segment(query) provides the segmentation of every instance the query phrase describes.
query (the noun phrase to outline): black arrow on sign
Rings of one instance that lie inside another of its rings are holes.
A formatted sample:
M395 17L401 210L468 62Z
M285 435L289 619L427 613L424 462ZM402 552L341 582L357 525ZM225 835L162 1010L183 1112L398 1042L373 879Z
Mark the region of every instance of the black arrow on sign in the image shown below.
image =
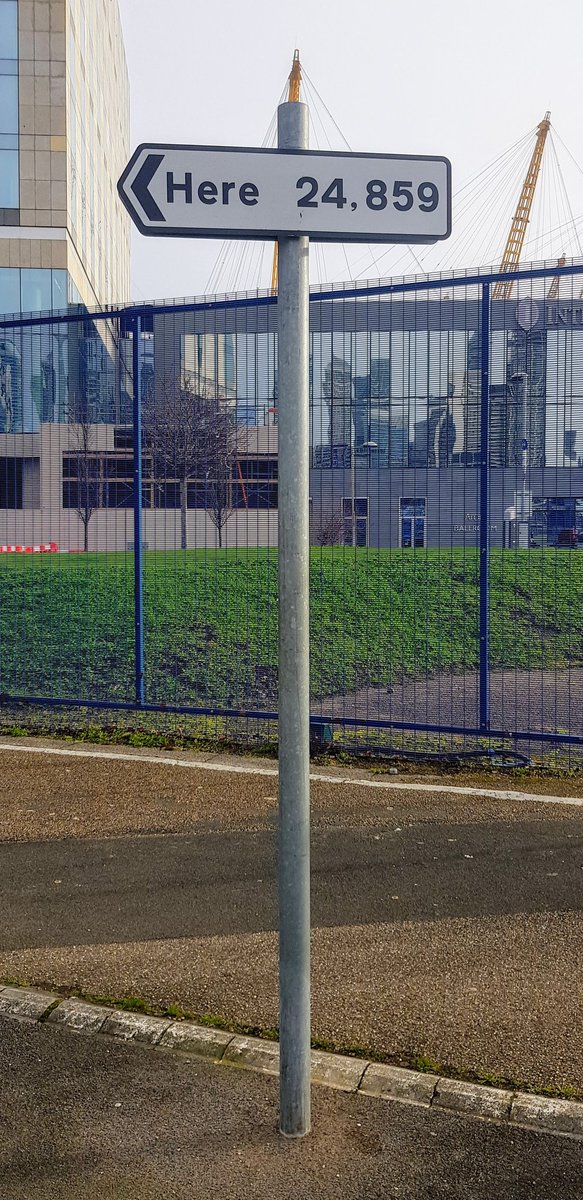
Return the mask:
M165 222L165 217L150 192L149 186L156 172L163 161L165 155L148 154L139 172L131 185L131 189L149 220Z

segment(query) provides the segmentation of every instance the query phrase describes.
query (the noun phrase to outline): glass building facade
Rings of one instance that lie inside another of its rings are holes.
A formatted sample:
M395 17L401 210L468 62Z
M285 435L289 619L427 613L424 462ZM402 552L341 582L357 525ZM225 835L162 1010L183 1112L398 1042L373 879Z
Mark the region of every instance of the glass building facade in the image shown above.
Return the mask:
M440 544L475 544L479 534L482 408L481 302L477 288L459 289L459 299L441 298L437 289L415 296L344 298L341 292L325 303L313 294L310 313L311 489L314 520L346 541L415 549ZM491 532L493 544L508 545L519 536L540 545L577 545L583 517L583 302L552 304L537 300L537 318L526 327L519 322L517 301L493 301L490 308L488 424ZM277 428L279 399L277 369L277 307L258 298L257 304L206 304L181 312L169 306L144 317L140 349L142 388L153 401L173 387L219 398L239 430L246 465L237 476L234 509L275 509L277 493ZM131 482L127 469L131 447L133 342L131 310L123 321L100 318L4 329L0 334L0 435L48 439L47 474L62 481L68 434L79 396L107 456L108 480L113 478L115 454L123 456L124 488L101 487L99 497L122 495L130 508ZM150 485L148 509L176 509L178 492L170 479L161 492ZM204 491L193 479L187 507L198 509ZM24 453L16 444L6 442L6 457ZM66 285L59 273L51 272L51 288ZM67 476L68 496L74 493L74 479ZM26 499L25 483L14 494ZM578 296L578 276L570 289Z
M129 253L130 221L117 195L116 184L129 155L129 92L118 0L0 0L0 314L64 310L68 304L95 306L124 303L129 299Z
M0 211L4 210L4 221L19 209L19 91L18 68L18 7L17 0L0 0Z

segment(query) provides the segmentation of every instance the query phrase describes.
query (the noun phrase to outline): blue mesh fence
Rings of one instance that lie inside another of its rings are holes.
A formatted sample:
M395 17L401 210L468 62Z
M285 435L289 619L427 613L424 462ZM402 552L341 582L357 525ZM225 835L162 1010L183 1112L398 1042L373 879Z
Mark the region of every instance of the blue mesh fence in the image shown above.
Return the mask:
M311 670L313 735L348 749L404 754L505 753L562 763L579 761L583 744L583 270L565 267L523 271L514 280L482 273L311 292ZM277 733L277 468L278 440L277 306L273 295L261 294L179 305L150 305L100 313L79 311L0 320L0 690L4 725L112 724L168 730L247 744L275 740Z

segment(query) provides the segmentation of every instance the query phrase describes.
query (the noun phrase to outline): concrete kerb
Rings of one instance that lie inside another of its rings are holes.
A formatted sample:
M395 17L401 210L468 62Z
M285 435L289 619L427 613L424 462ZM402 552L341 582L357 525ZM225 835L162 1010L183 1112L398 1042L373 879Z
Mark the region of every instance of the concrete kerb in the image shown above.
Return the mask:
M8 986L4 986L0 995L0 1016L7 1016L23 1021L37 1021L45 1019L53 1007L58 1004L59 996L55 994L37 990Z
M315 1050L312 1054L312 1082L348 1092L356 1092L379 1099L449 1111L470 1117L511 1124L543 1133L583 1140L583 1103L501 1089L342 1055ZM279 1047L277 1042L234 1034L207 1026L92 1004L76 998L65 999L49 992L0 984L0 1016L28 1022L45 1022L85 1035L101 1035L154 1048L161 1048L227 1065L274 1075L279 1074Z

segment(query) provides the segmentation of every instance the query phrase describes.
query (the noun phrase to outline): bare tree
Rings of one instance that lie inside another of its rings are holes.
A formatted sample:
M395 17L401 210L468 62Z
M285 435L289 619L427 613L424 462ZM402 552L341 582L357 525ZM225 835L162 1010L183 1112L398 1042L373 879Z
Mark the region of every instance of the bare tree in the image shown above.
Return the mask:
M219 548L222 544L222 530L232 510L231 485L233 466L236 461L236 427L231 414L222 399L187 384L177 387L165 386L157 396L152 393L145 397L143 408L143 433L144 447L152 457L154 476L161 485L164 480L177 482L179 490L181 521L181 549L187 549L187 526L188 484L193 483L200 500L217 529Z
M71 505L75 510L83 525L84 542L83 551L88 552L88 532L90 520L98 504L98 494L99 482L96 473L97 469L94 451L94 426L89 418L86 402L82 398L73 396L69 401L70 441L70 455L74 465L72 473L73 478L69 485L71 498L75 500Z
M217 530L218 547L222 547L222 530L232 512L232 486L231 481L232 467L236 459L234 445L233 453L219 459L207 474L205 478L205 506L209 516Z
M341 514L337 512L330 511L320 513L318 519L313 523L312 534L312 541L315 546L332 546L342 544L344 525Z

